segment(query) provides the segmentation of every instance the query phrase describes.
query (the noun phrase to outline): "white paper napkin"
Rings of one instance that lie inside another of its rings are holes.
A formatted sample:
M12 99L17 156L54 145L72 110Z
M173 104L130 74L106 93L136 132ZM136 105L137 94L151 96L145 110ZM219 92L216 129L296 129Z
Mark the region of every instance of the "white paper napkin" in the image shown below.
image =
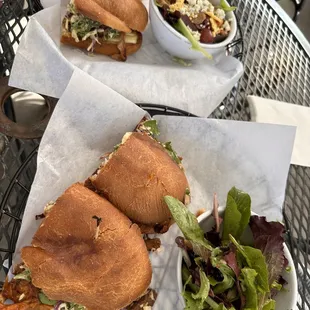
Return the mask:
M16 55L10 78L10 85L16 87L58 98L62 95L76 66L135 103L149 103L166 105L185 110L198 115L207 117L222 101L239 79L243 71L243 66L237 59L223 55L214 64L206 59L194 62L191 67L185 67L173 61L171 56L164 52L155 40L149 24L143 35L143 45L139 51L129 57L126 63L117 62L110 58L102 55L97 55L90 57L80 50L66 46L60 44L61 16L61 7L57 5L39 12L31 18L23 36ZM144 4L147 8L150 0L144 0Z
M288 125L296 126L297 128L291 163L293 164L310 167L310 107L306 107L294 104L286 103L254 96L248 96L248 101L250 105L251 117L253 121L261 123L266 123Z

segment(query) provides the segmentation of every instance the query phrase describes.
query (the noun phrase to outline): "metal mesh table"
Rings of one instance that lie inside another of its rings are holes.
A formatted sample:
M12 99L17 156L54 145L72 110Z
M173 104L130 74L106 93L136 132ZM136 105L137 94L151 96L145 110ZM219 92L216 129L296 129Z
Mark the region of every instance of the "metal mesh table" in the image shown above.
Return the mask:
M243 48L244 74L240 81L210 117L221 119L242 120L246 121L250 120L250 113L246 98L250 94L306 106L310 106L310 48L294 25L272 0L232 0L232 4L238 7L236 14L239 20L243 37L243 47L237 45L233 48L236 55L240 56ZM35 165L37 140L21 140L0 136L0 168L2 167L4 177L0 174L0 212L0 266L5 258L10 258L13 252L28 192L35 173ZM287 242L295 262L298 274L299 298L298 309L310 310L310 168L292 165L290 169L284 206L284 217L287 228ZM24 6L22 0L5 1L1 8L0 0L0 72L1 76L9 74L14 55L14 43L19 43L20 35L12 35L12 25L24 28L20 20L26 16L30 15L40 9L39 2L27 0ZM183 112L157 106L142 105L154 114L158 113L183 115ZM5 271L1 270L0 281L3 280Z

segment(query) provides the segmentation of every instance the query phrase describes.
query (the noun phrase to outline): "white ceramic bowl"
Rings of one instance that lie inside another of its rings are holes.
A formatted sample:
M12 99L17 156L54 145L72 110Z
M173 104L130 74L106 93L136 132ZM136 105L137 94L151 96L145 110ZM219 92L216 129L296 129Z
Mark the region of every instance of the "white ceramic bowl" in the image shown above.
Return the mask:
M296 309L297 297L298 294L297 289L297 281L296 272L292 258L290 253L286 245L284 243L284 252L285 256L288 260L288 265L291 269L290 272L283 271L282 277L289 283L285 287L285 291L281 291L275 296L276 304L276 310L292 310ZM198 217L198 221L200 225L204 232L210 231L215 224L212 214L212 210L204 213ZM177 276L179 292L181 293L183 291L183 287L181 271L183 255L182 257L182 250L179 251L177 266ZM222 218L225 208L219 208L219 214ZM252 212L252 215L256 215L256 214ZM183 305L185 305L184 300L183 301Z
M149 10L150 18L151 23L153 32L158 42L165 51L172 55L185 59L191 60L205 58L205 57L201 52L197 51L191 49L191 43L181 34L177 31L164 20L154 0L149 0L150 6ZM219 43L211 44L206 44L200 43L201 47L202 47L213 56L225 52L227 45L232 42L236 34L237 30L237 25L236 18L233 12L227 12L226 16L231 19L231 30L227 38L223 41ZM226 0L224 0L227 4Z

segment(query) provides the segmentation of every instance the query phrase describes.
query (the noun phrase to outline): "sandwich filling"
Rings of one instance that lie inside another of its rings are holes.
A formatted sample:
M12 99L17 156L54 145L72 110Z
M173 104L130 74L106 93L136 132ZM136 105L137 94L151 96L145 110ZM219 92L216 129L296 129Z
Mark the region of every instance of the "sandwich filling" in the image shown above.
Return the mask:
M1 297L4 301L8 299L13 301L15 303L22 305L27 305L31 308L38 309L45 309L44 307L40 307L40 305L45 305L47 310L52 308L62 310L85 310L86 308L82 306L75 303L60 301L51 300L45 295L43 291L36 287L32 284L31 273L30 269L23 264L21 264L15 267L13 279L10 282L6 281L4 285L3 289L1 293Z
M130 44L136 44L138 41L138 34L135 30L130 33L124 33L117 30L109 27L91 19L78 12L76 8L73 0L71 0L67 8L67 12L64 18L63 22L63 26L66 31L71 34L72 38L77 42L89 40L90 38L91 42L87 49L88 52L93 52L96 43L101 44L102 41L107 43L114 44L118 44L122 42Z

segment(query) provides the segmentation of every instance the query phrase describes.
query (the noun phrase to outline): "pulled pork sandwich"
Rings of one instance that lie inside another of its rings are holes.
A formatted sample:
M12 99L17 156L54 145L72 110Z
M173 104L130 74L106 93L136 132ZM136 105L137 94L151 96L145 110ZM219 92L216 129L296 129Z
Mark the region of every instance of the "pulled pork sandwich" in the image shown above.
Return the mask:
M36 309L115 310L124 308L148 293L148 287L151 280L152 272L147 250L143 241L139 227L133 223L124 215L106 200L86 188L81 184L74 184L59 198L51 208L33 238L31 246L24 247L21 252L23 263L16 268L14 278L10 281L6 281L2 293L2 300L10 299L15 302L15 308L8 308L11 306L0 306L0 309Z
M149 120L141 124L138 128L138 132L130 132L125 134L120 145L116 146L114 151L107 156L97 171L90 178L91 185L98 193L107 199L134 222L139 225L142 233L165 233L173 222L170 211L163 199L164 195L170 195L186 203L186 198L189 193L189 187L180 158L172 148L170 142L166 143L161 143L151 136L158 133L155 120Z
M142 41L142 36L141 32L145 30L148 20L148 12L140 0L124 0L120 1L108 0L71 0L68 6L67 12L63 20L61 43L74 46L87 50L87 52L96 53L107 55L117 60L125 61L128 55L135 53L141 47Z

